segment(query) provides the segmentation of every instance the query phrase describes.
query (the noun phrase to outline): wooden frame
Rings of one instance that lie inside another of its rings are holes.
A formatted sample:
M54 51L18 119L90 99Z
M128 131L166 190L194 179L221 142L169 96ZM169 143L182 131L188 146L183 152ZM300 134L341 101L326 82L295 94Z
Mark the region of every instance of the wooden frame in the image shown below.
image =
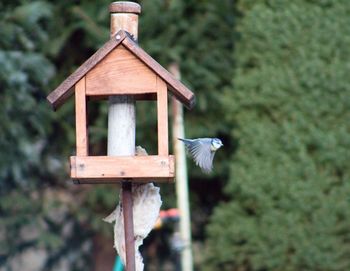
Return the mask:
M153 92L156 93L157 106L158 148L158 155L154 156L121 157L99 156L89 156L88 144L87 115L87 98L92 94L87 92L87 79L89 74L80 79L75 86L76 118L76 156L71 156L70 162L71 170L71 178L76 180L80 183L97 183L114 182L121 179L130 178L140 182L146 181L152 178L159 182L171 182L174 177L174 156L169 156L168 137L168 110L167 87L166 83L157 75L155 79L156 83Z
M64 103L71 95L75 93L76 117L76 156L70 156L71 178L80 183L104 183L128 180L140 182L153 180L159 182L171 182L174 178L174 157L169 155L168 120L168 90L179 100L189 108L193 107L195 101L193 93L145 52L137 44L127 32L121 30L51 93L46 97L55 110ZM157 99L157 107L158 155L113 157L109 156L89 156L87 106L87 99L105 99L113 95L131 95L136 99Z

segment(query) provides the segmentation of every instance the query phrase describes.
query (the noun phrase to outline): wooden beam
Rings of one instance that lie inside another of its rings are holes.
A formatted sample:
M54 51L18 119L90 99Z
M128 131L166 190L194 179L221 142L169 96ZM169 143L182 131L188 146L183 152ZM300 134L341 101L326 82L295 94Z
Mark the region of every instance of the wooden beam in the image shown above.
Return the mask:
M167 90L167 86L163 80L159 77L157 77L157 108L158 130L158 155L167 155L169 154L168 143L168 111Z
M76 122L76 152L77 156L88 156L88 143L87 122L87 106L85 88L86 90L85 80L85 76L75 85L75 100Z
M148 156L71 156L71 178L76 179L96 180L100 183L112 181L122 181L126 179L130 179L138 181L147 182L154 179L154 180L162 182L169 182L173 180L175 174L174 169L174 156L171 155L167 156L153 156Z

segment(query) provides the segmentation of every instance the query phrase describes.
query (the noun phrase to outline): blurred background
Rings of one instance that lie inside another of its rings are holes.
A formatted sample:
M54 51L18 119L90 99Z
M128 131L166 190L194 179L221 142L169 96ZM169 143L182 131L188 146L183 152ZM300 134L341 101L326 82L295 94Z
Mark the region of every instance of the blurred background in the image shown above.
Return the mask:
M211 175L203 175L193 162L189 162L189 182L195 270L250 271L350 270L350 1L346 0L219 0L143 0L139 26L139 45L165 67L174 62L179 64L183 82L196 93L197 104L192 111L185 110L186 136L190 138L203 137L220 137L225 145L215 156L214 171ZM74 105L72 99L57 112L53 112L46 101L47 94L51 91L109 39L109 0L92 1L52 0L1 0L0 5L0 271L111 270L116 255L113 247L113 227L101 220L116 208L119 187L115 185L73 185L68 175L68 158L75 150ZM175 270L169 240L172 230L170 226L152 232L143 249L147 270ZM107 104L100 102L92 105L89 111L91 150L96 154L105 152L107 131ZM137 108L137 142L152 151L156 143L156 128L154 106L140 104ZM176 207L175 187L167 184L160 186L164 209Z

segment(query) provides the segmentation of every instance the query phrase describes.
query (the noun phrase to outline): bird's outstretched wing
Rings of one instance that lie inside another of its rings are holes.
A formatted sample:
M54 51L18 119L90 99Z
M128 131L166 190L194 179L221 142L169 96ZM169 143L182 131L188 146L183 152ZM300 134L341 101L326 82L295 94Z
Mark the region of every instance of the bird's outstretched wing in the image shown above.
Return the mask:
M210 173L212 170L213 159L215 154L216 153L211 151L211 146L210 139L180 139L179 137L179 140L183 141L189 153L190 153L196 164L196 165L200 167L204 173Z

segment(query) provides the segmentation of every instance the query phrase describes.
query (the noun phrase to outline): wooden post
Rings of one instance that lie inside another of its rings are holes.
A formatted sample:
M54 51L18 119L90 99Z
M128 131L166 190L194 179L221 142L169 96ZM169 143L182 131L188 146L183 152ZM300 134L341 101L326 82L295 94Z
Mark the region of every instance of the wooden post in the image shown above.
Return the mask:
M136 130L135 115L135 103L132 96L124 95L120 96L113 96L109 98L108 125L108 146L107 148L109 156L133 156L135 153L135 134ZM114 2L109 5L109 10L111 14L111 26L110 31L111 37L121 29L127 31L136 39L138 34L138 15L141 11L141 7L137 3L131 2ZM132 184L126 180L122 184L122 200L124 223L125 239L126 261L126 271L135 271L135 256L134 231L132 205Z
M181 252L181 271L192 271L193 269L192 249L191 232L190 211L188 189L188 181L186 159L184 144L177 139L185 137L183 117L183 107L181 103L172 96L173 125L173 140L174 152L176 159L176 186L177 204L180 214L180 219L179 223L180 229L180 235L185 245L184 249ZM174 75L176 79L180 79L180 72L177 64L173 64L169 67L169 71Z
M85 93L86 89L85 78L84 76L75 86L75 103L76 109L75 107L76 115L76 156L89 156L88 143L87 122L87 103Z
M168 108L167 91L167 87L163 80L161 78L157 77L157 82L156 86L157 90L157 108L158 130L158 155L162 155L166 156L169 155L168 146Z

